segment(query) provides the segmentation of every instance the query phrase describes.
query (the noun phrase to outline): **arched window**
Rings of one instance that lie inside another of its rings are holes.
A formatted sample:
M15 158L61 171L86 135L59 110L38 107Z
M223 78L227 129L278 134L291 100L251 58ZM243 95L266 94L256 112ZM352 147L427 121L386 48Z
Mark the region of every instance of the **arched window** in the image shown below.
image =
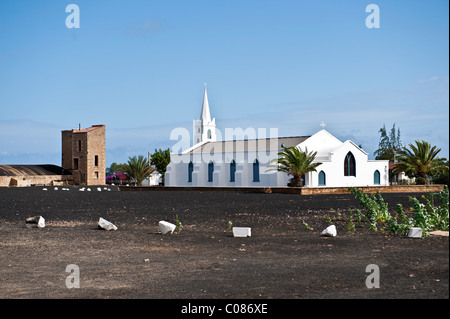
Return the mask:
M356 162L354 157L352 153L350 152L348 152L344 160L344 176L356 176Z
M208 129L207 136L208 139L211 139L212 137L211 131L212 130Z
M189 162L188 167L188 182L192 182L193 165L193 163L191 162Z
M325 186L326 184L326 176L324 172L325 171L320 171L318 175L319 180L318 185L321 186Z
M211 162L208 165L208 182L212 182L213 180L214 164L215 163Z
M380 172L377 170L375 170L374 175L374 184L376 185L380 185Z
M255 161L253 163L253 182L260 182L259 175L259 162L256 158Z
M230 162L230 182L235 182L236 163L235 160L232 160L231 164Z

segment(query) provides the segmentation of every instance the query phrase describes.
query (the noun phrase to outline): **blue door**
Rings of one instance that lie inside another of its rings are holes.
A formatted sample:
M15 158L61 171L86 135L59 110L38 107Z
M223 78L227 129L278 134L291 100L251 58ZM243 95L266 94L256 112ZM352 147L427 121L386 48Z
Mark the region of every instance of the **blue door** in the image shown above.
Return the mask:
M326 184L326 176L324 172L322 171L320 171L318 176L319 178L319 186L325 186Z
M380 173L377 169L374 173L374 184L376 185L380 185Z

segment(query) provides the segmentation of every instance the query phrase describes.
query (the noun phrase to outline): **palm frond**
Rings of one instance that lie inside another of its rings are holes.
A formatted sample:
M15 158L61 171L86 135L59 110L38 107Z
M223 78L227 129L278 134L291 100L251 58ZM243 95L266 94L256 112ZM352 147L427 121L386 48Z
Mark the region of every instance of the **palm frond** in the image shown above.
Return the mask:
M295 146L285 148L278 153L279 158L272 160L269 166L267 171L271 171L275 170L278 171L285 172L293 177L293 180L301 182L301 177L307 173L312 171L316 171L317 167L323 163L318 162L314 162L317 152L308 152L306 147L304 152L299 148ZM298 184L293 186L299 186Z

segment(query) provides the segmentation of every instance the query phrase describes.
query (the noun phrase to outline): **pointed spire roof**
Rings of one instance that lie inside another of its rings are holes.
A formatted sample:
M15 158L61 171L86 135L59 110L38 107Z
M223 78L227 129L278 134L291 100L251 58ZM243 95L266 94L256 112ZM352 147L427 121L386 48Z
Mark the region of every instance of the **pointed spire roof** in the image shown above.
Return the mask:
M206 83L204 85L204 94L202 108L201 115L200 119L205 123L207 123L211 122L211 118L210 113L208 100L207 96Z

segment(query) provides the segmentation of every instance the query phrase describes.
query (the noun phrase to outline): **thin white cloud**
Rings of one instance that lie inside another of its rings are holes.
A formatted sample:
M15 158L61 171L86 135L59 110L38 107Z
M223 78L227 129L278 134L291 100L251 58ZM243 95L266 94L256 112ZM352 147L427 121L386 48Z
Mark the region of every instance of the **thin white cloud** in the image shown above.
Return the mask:
M166 30L167 26L166 21L158 20L148 20L141 23L130 26L128 28L125 32L125 36L129 38L145 38L149 37Z
M433 82L438 80L441 78L438 76L433 76L430 78L426 79L422 79L417 82L422 83Z

